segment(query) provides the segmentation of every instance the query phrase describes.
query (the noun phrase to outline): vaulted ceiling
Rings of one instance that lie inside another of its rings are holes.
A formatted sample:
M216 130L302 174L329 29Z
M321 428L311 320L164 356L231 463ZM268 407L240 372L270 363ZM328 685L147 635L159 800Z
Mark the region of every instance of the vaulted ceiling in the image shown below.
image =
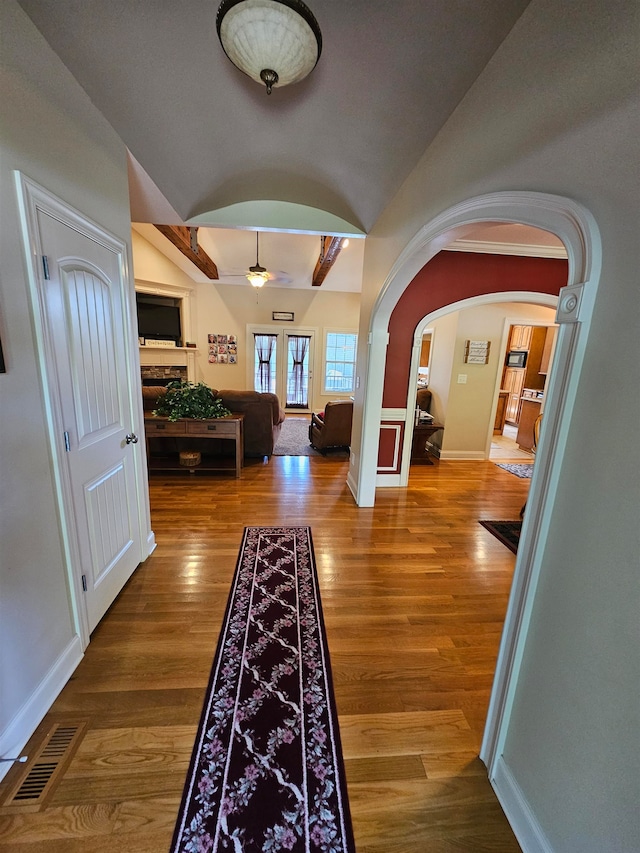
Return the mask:
M303 82L274 90L271 96L230 63L218 42L215 21L219 0L191 0L181 3L158 0L18 0L42 34L120 136L130 152L131 209L133 222L194 225L322 235L365 236L527 6L528 0L333 0L307 0L322 30L323 50L317 67ZM224 260L211 254L223 273L246 269L256 255L248 234L233 241L242 255ZM304 268L318 260L318 237L312 250L299 249L313 257ZM288 262L273 265L289 278ZM199 237L206 244L204 228Z

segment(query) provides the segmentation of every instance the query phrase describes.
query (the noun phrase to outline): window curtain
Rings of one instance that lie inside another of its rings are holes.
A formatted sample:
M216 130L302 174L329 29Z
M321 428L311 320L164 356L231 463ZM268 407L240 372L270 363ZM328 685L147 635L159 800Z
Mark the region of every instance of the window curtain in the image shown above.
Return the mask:
M289 351L292 361L292 365L288 381L287 406L304 408L308 408L308 375L304 365L305 359L309 350L310 340L308 336L293 336L289 336Z
M254 334L256 357L255 390L262 392L275 392L275 388L272 387L272 378L271 361L276 344L277 336L268 334Z

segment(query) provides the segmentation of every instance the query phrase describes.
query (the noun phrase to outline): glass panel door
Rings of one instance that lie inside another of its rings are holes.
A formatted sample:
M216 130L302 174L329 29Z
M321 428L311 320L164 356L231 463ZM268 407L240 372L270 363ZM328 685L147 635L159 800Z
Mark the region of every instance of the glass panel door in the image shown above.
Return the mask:
M291 333L286 335L287 357L286 408L309 409L309 386L311 377L310 372L312 334L295 334Z
M277 334L264 334L254 333L254 391L277 393L276 383L277 371Z

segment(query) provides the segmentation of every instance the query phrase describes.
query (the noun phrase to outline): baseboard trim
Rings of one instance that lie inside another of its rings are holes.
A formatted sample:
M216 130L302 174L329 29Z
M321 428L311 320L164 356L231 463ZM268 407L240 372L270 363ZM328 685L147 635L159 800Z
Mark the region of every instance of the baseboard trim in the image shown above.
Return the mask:
M486 460L486 454L482 451L440 451L440 459L444 461L449 460L458 460L462 461L466 460L471 461Z
M398 487L402 485L401 480L401 475L396 473L390 474L378 473L376 477L376 487Z
M150 530L147 539L147 550L145 559L152 554L155 549L157 545L155 537L154 531Z
M19 756L24 747L83 658L83 652L80 637L76 634L62 652L39 684L0 736L0 757L10 756L15 757ZM13 766L9 761L0 764L0 781Z
M524 853L553 853L553 849L541 828L525 796L512 773L506 764L502 756L497 762L495 775L491 781L492 786L519 843Z
M358 490L356 481L352 475L352 471L350 469L347 478L347 485L357 505L358 499Z

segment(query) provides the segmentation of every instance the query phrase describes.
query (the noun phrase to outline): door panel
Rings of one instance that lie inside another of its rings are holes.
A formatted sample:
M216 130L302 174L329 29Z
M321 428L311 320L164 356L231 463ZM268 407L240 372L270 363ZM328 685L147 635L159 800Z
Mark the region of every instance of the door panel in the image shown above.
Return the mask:
M312 373L310 366L313 362L313 336L308 333L293 333L286 333L286 369L287 373L284 385L286 392L286 401L285 408L309 409L310 404L310 392Z
M116 426L122 422L117 384L117 377L111 377L112 368L117 360L114 350L114 338L112 308L109 291L109 284L90 271L65 267L60 269L64 296L71 367L73 374L73 399L79 443L82 444L85 438L90 439L104 428Z
M68 450L65 454L79 560L76 569L86 580L85 604L89 632L93 629L140 561L141 547L134 454L138 452L136 443L126 443L133 426L130 404L123 303L124 294L120 254L39 209L38 221L42 250L47 258L49 280L43 284L48 328L54 359L53 366L62 428L68 437Z

